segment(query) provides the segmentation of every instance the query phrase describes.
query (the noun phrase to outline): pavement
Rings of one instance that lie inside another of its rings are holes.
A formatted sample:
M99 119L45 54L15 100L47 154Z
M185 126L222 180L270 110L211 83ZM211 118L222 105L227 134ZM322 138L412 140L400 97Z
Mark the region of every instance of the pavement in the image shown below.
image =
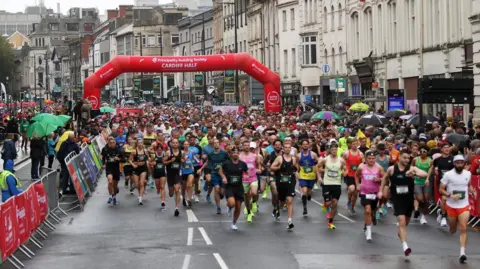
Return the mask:
M350 216L344 207L346 192L342 192L340 215L336 219L337 230L328 230L325 215L320 211L321 191L317 189L309 205L309 216L303 218L300 197L295 198L294 231L286 231L286 212L282 212L281 221L276 221L270 216L271 209L270 200L260 200L260 209L251 225L246 223L242 212L238 223L239 231L230 230L231 221L225 214L216 215L214 206L205 202L203 192L200 203L194 205L192 210L181 207L179 218L173 216L173 198L167 201L168 212L160 211L160 198L149 188L143 206L137 206L136 195L131 195L122 187L119 196L119 204L115 206L107 205L106 179L101 179L97 190L87 203L84 212L70 212L44 242L43 249L32 248L36 256L30 260L18 254L27 269L67 269L97 268L108 269L152 268L191 269L208 268L233 269L254 268L303 269L324 268L347 269L356 268L380 269L408 268L431 269L480 268L480 234L472 229L468 230L467 265L461 265L458 261L459 254L458 233L453 235L437 224L433 216L429 216L427 226L414 222L408 228L408 242L413 252L408 258L404 257L402 247L397 237L396 221L390 208L389 214L373 228L373 243L366 242L363 231L363 210L358 204L356 216ZM14 268L9 264L0 265L1 269Z

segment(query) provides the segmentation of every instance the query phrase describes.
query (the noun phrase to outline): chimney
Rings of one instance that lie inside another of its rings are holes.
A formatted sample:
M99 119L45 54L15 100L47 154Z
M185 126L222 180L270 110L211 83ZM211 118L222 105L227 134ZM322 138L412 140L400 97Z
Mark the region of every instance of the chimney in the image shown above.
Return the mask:
M61 13L60 4L61 3L57 3L57 13L60 14Z
M107 20L111 20L112 19L120 17L118 15L119 13L117 9L109 9L111 10L107 10Z
M126 11L127 9L133 7L130 5L119 5L119 16L120 18L124 18L126 15Z

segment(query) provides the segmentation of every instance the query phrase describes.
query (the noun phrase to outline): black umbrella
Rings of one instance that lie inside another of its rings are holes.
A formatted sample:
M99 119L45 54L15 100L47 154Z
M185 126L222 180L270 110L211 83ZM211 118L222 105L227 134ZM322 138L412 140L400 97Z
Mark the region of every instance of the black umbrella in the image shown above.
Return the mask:
M318 113L318 111L322 111L322 108L312 103L306 103L305 105L310 107L317 111Z
M412 125L417 125L417 126L424 124L428 122L440 121L439 119L433 116L429 115L423 115L423 119L422 124L420 124L420 116L418 113L407 120L407 124Z
M466 144L464 144L467 140L467 136L459 134L453 133L454 134L449 134L446 138L446 140L450 143L458 146L459 145L463 143L464 146Z
M384 114L385 117L388 118L397 118L407 114L407 112L403 110L399 110L397 109L395 110L391 110Z
M361 117L357 122L358 125L367 125L382 126L388 124L388 119L382 115L381 115L373 113L371 114L367 114Z
M308 112L303 113L299 118L299 121L308 121L312 118L313 114L314 113Z

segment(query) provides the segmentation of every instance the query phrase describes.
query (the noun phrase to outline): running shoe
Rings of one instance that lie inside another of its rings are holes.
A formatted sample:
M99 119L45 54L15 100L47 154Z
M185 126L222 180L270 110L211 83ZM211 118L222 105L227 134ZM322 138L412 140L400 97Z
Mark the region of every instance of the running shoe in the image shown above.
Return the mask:
M445 217L442 217L440 225L442 226L440 227L447 227L447 221Z
M187 205L188 207L192 207L193 204L191 200L189 200L188 202L187 200Z
M317 184L315 182L314 186L314 190L318 190L319 188Z
M112 200L113 205L117 205L117 198L115 197L113 197L113 202Z
M252 204L252 213L254 213L258 212L258 209L257 204L258 203L254 202Z
M303 211L303 215L305 218L308 214L308 212L307 207L304 207Z
M125 182L124 188L127 189L129 188L128 182Z
M336 226L332 223L334 222L329 222L328 224L328 228L331 230L335 230L336 228Z
M164 213L166 211L166 207L165 202L162 202L161 207L161 209Z
M113 198L112 197L109 197L108 202L106 203L111 204L113 200Z
M356 213L355 209L351 208L349 211L352 216L355 216L356 214Z
M221 208L219 207L217 207L217 211L216 214L219 215L221 214Z
M387 202L386 206L388 207L386 208L393 208L393 204L391 202Z
M417 209L416 211L415 209L413 218L416 220L420 217L420 213Z
M143 201L142 197L138 197L138 205L143 205Z
M174 212L174 216L177 217L178 217L180 213L179 214L179 210L177 207Z
M268 198L268 195L266 190L263 192L262 199L264 199L264 200Z
M405 256L409 256L410 255L412 251L411 252L411 247L410 249L409 247L405 249L404 252Z
M276 211L278 210L273 209L272 212L272 217L275 218L276 218Z
M321 208L322 213L325 213L327 210L327 205L324 203L322 206L322 210Z
M197 195L193 195L195 196L193 198L195 203L199 203L199 200Z
M382 206L382 214L384 217L387 216L388 212L387 207L385 204Z
M460 256L459 261L461 264L465 264L467 259L466 254L465 256L464 254Z
M439 225L442 219L441 209L438 209L437 212L437 223L439 223Z
M231 228L232 230L237 231L238 229L237 225L233 223L232 222Z
M247 222L250 223L254 222L253 221L253 216L255 216L251 213L249 214L248 214L247 218Z
M186 207L187 207L187 203L185 199L183 197L182 202L183 206Z
M423 225L427 224L427 219L426 221L425 215L422 214L420 218L420 224Z
M347 206L346 204L347 209L350 209L351 207L351 202L349 201L347 201Z
M279 210L275 210L276 212L275 218L277 221L280 220L280 211Z
M288 221L288 223L287 230L291 231L292 229L293 231L294 225L292 221Z
M246 206L244 208L244 215L248 215L248 210Z
M375 218L377 221L381 219L381 215L380 211L376 211L375 216Z
M212 202L210 195L207 195L206 198L207 201L210 205Z

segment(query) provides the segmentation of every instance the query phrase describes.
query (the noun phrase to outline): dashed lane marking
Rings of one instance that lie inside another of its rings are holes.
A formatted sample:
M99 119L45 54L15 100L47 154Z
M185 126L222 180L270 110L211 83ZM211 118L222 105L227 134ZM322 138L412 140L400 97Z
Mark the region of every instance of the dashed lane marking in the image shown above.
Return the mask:
M349 218L342 214L337 212L337 215L352 223L355 223L356 221ZM323 204L319 202L312 198L311 201L323 207ZM298 190L295 191L299 194L300 194L302 193ZM300 199L302 198L300 197L299 197Z
M186 212L187 214L188 222L197 222L199 221L195 214L194 213L191 209L187 209Z
M188 229L187 244L187 246L191 246L193 242L193 233L194 231L192 227L191 227L189 228Z
M213 255L217 261L221 269L228 269L228 267L223 259L220 255L219 253L213 253Z
M211 245L213 244L203 227L198 227L199 230L207 245Z
M182 269L188 269L190 264L191 256L190 254L186 254L183 262Z

